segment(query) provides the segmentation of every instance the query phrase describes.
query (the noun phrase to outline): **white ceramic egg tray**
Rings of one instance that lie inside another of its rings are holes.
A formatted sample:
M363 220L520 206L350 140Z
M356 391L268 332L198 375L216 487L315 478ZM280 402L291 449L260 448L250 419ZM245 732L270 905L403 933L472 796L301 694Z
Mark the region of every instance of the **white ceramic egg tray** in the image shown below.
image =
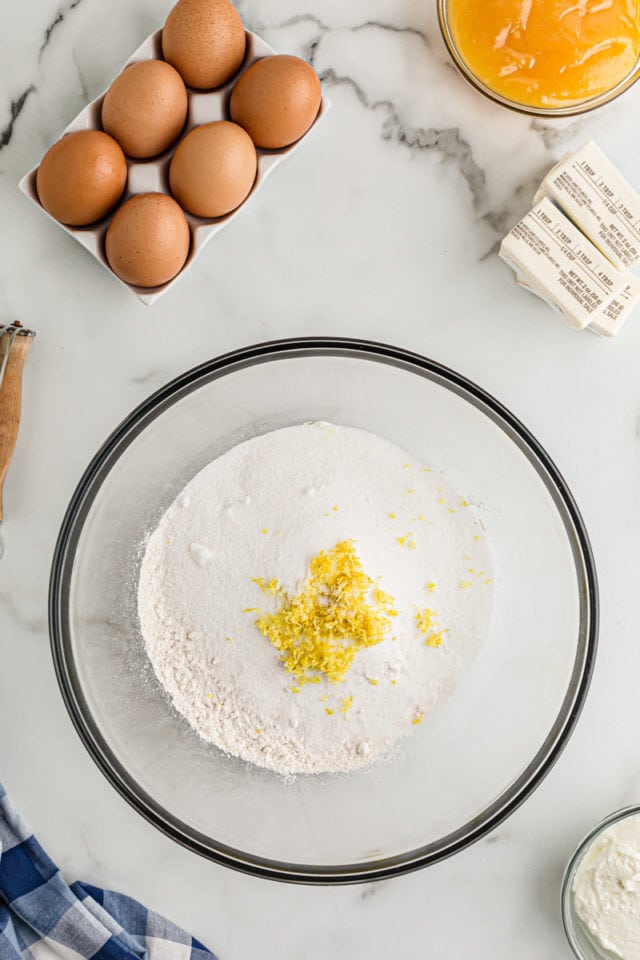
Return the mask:
M121 283L133 291L144 304L151 305L172 287L192 265L208 242L239 214L275 168L300 146L331 105L324 96L315 123L299 141L278 151L257 149L258 162L257 175L252 191L240 207L226 216L214 219L199 218L185 212L191 234L190 252L183 268L171 281L159 287L143 288L125 283L110 269L105 252L105 237L108 226L118 206L133 195L146 192L159 192L171 195L168 177L170 160L182 136L198 125L217 120L230 119L228 108L231 91L240 76L255 61L275 54L274 50L255 34L247 32L247 49L242 66L236 75L225 85L211 92L203 92L187 87L189 105L185 129L176 143L163 154L148 161L138 161L127 158L128 180L122 200L106 219L88 227L74 228L55 222L76 239ZM101 129L102 94L84 108L61 134L88 129ZM124 65L150 59L162 59L160 29L146 39ZM20 190L42 209L36 190L37 166L24 176L19 185Z

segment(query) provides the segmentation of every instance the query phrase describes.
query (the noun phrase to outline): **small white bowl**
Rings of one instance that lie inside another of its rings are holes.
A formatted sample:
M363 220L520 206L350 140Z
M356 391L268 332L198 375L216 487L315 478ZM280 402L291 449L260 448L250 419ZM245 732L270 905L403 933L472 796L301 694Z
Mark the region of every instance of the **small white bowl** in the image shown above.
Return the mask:
M607 950L595 940L581 920L575 908L573 886L577 870L585 856L597 840L607 829L626 818L640 814L640 805L634 804L615 811L596 825L579 845L569 862L564 875L561 898L563 924L567 938L575 956L580 960L619 960L618 955Z

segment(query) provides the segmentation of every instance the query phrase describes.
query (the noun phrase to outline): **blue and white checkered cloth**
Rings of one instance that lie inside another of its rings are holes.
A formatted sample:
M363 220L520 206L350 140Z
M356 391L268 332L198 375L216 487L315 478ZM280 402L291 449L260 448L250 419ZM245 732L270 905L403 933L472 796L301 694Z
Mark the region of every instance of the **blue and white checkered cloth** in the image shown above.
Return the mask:
M68 886L57 868L14 810L0 783L0 960L124 960L216 960L215 956L200 943L180 928L126 896L79 883Z

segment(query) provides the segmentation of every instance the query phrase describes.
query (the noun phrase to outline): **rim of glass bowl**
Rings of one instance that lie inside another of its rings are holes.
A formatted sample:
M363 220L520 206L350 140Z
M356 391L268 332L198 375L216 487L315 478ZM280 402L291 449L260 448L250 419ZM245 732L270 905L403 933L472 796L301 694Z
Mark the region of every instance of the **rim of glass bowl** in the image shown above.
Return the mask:
M55 548L50 579L49 618L52 653L59 686L73 724L95 762L123 798L146 819L183 846L215 862L260 877L300 883L330 884L372 881L407 873L449 857L487 834L512 813L535 790L560 755L576 723L586 697L594 665L597 644L599 609L596 569L586 529L570 491L552 460L523 424L496 399L469 380L441 364L417 354L385 344L354 339L315 337L273 341L234 351L204 363L179 376L139 405L114 431L90 463L70 501ZM74 555L83 526L98 491L123 450L160 414L177 400L204 384L243 368L285 358L314 356L354 358L391 365L430 380L464 398L498 425L524 454L543 481L556 506L571 546L579 585L580 623L576 657L570 681L561 709L543 744L515 781L479 815L438 841L392 857L361 863L318 865L280 862L237 850L194 830L163 809L134 780L109 750L84 700L74 666L69 634L69 595Z
M491 101L518 113L536 117L549 119L571 117L583 114L610 103L635 84L640 77L640 58L632 71L613 88L592 98L565 106L544 108L527 105L504 97L486 85L475 75L459 52L450 30L447 11L448 0L438 0L437 5L440 30L451 59L461 75L479 92Z
M594 955L603 959L614 956L594 943L590 935L574 911L572 887L576 872L582 860L592 845L604 831L613 825L632 816L640 814L640 804L630 804L611 813L593 827L580 843L572 855L565 870L562 884L561 899L561 908L563 925L568 942L575 956L580 960L593 960ZM574 926L579 923L592 945L593 953L591 957L583 951L574 934Z

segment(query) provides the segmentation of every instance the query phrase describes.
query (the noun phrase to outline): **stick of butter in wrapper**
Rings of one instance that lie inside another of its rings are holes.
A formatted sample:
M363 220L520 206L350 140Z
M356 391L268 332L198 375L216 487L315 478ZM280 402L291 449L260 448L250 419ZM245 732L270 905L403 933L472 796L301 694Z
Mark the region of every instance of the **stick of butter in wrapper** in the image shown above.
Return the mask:
M633 311L640 301L640 279L632 274L627 274L626 279L627 283L622 291L612 299L592 321L586 329L602 337L609 338L615 337L620 331ZM536 286L535 280L527 275L517 274L517 284L541 299L558 314L560 312L554 303L548 299L544 292Z
M536 197L544 196L554 201L608 259L621 271L632 269L640 263L640 195L630 185L597 145L592 140L580 149L567 156L551 169L544 179Z
M585 329L624 289L628 281L626 276L613 267L607 259L552 202L544 198L513 228L501 243L500 256L519 276L531 278L545 300L575 329Z

